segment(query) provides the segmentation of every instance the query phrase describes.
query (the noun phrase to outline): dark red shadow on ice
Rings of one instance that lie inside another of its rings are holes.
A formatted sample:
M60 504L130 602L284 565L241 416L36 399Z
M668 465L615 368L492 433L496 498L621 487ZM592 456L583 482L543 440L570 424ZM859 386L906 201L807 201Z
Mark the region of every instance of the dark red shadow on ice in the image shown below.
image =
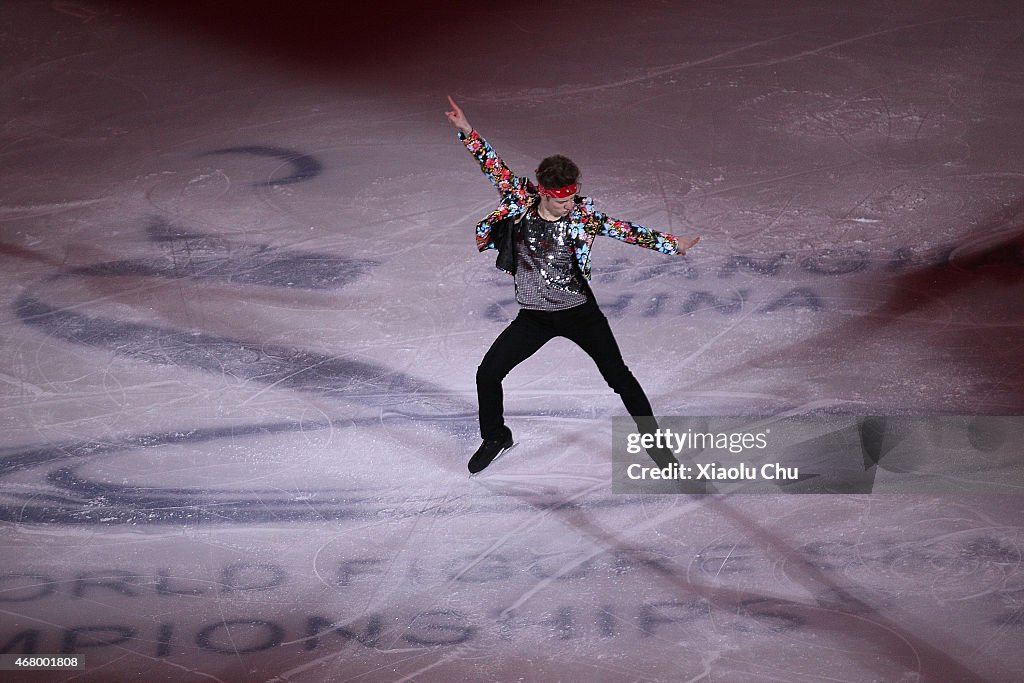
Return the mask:
M868 359L873 372L895 376L906 375L906 367L885 368L886 358L869 357L871 347L900 348L898 363L916 365L933 361L948 367L952 387L971 381L970 391L978 396L977 410L972 413L1013 415L1024 413L1024 363L1019 362L1024 349L1024 303L1019 299L1024 275L1024 199L979 223L961 243L946 249L943 257L925 265L895 264L892 274L871 282L862 280L859 286L883 288L892 293L881 305L792 344L702 379L708 383L774 366L826 364L854 368L859 359ZM950 301L951 318L942 321L914 315ZM895 413L915 412L913 397L907 397L907 407L894 406ZM900 334L903 325L913 326L913 334ZM956 312L970 318L954 317Z

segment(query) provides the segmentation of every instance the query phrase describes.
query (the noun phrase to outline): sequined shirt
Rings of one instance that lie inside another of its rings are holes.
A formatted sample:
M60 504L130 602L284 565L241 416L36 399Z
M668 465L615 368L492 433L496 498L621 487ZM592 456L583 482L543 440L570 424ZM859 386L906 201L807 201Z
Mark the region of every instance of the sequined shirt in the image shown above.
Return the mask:
M568 309L586 303L590 295L590 291L576 262L571 239L569 235L569 219L565 217L552 221L543 220L533 207L519 223L515 239L516 261L515 284L517 301L523 308L546 311L556 311Z
M606 236L666 254L683 254L676 236L650 229L632 222L613 218L596 209L591 197L579 197L568 218L571 238L577 263L585 279L589 280L591 275L591 249L597 236ZM490 183L500 192L501 200L497 208L476 224L475 231L476 247L481 251L498 248L491 230L507 218L516 220L538 202L535 186L527 179L513 174L489 144L474 130L468 135L459 130L458 136L477 162Z

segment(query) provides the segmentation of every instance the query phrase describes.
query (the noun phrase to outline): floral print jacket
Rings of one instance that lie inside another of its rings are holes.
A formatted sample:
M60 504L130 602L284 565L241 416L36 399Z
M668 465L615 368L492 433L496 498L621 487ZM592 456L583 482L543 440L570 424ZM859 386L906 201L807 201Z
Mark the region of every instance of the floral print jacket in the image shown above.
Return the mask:
M492 236L492 227L506 218L515 219L524 215L540 199L535 186L527 179L514 175L477 131L473 130L468 136L459 131L458 137L478 162L487 179L499 190L501 197L499 206L476 225L476 243L480 251L497 248ZM582 274L589 280L591 276L590 251L596 236L603 235L668 254L679 254L677 237L658 232L628 221L614 219L595 209L591 197L578 197L575 206L569 215L571 236L575 243L574 253Z

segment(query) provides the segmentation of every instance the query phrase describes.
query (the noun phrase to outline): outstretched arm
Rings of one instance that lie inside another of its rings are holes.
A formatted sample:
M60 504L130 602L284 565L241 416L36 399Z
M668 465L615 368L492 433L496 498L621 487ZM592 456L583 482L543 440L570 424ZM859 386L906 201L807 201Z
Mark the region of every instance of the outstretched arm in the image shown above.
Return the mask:
M629 221L610 218L601 211L592 210L593 222L593 233L612 237L619 240L668 254L685 255L687 251L699 242L700 237L688 238L682 238L666 233L659 232Z

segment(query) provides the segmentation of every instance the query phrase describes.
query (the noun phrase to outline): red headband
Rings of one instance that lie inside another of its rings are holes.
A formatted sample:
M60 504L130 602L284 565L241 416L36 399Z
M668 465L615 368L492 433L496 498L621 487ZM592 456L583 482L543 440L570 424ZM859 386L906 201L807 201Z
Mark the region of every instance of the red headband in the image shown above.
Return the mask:
M578 185L574 183L560 188L549 188L538 185L538 190L541 195L554 198L565 198L577 194Z

